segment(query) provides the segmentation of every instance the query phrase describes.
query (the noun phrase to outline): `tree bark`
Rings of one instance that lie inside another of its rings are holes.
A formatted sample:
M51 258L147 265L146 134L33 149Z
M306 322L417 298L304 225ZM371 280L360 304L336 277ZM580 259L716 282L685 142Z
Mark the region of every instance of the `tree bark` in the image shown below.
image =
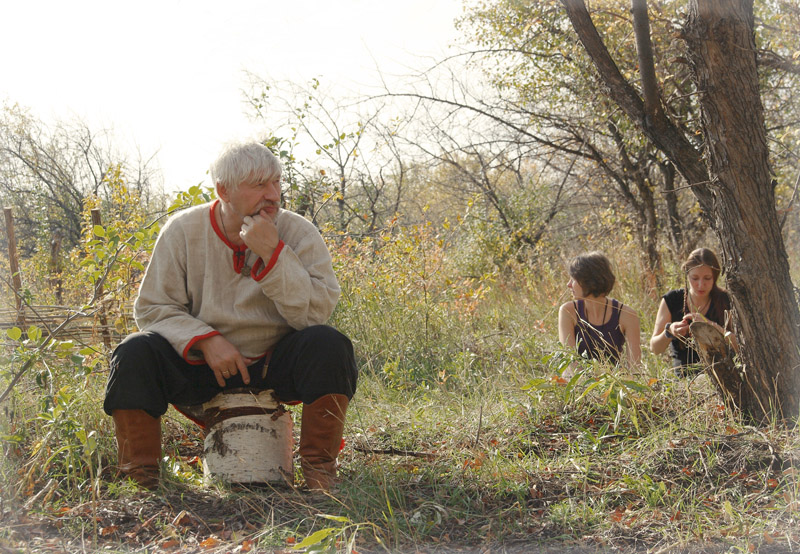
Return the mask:
M644 99L644 109L647 116L653 120L663 117L661 101L655 69L651 39L648 13L646 0L632 0L633 25L634 25L641 83Z
M708 167L712 180L710 187L714 200L714 226L721 243L727 272L727 283L731 291L747 386L742 391L742 410L760 420L772 414L797 421L800 410L797 373L800 366L800 318L775 205L774 184L770 176L769 155L759 86L753 25L753 0L691 0L685 30L687 51L695 76L701 107Z
M676 173L674 166L671 162L666 161L660 164L663 181L663 188L665 199L667 214L667 221L673 245L673 249L678 253L680 259L684 259L689 252L684 252L684 241L680 214L678 210L678 199L674 185Z

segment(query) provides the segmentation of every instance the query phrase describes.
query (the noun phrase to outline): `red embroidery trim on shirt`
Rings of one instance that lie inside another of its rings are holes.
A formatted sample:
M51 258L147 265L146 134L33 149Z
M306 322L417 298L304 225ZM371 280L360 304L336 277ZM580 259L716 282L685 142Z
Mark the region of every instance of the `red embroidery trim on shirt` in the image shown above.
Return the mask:
M264 278L277 262L278 257L285 244L282 240L280 240L265 268L261 269L264 265L263 259L259 258L254 265L251 274L254 280L258 281Z
M233 255L232 262L235 272L240 274L245 263L247 247L246 245L235 245L228 240L224 231L218 226L215 215L216 209L220 202L219 198L212 203L210 210L210 216L212 227L217 235L227 246L233 250Z
M191 364L196 365L201 365L205 364L205 360L190 360L188 356L189 352L196 343L206 338L213 337L211 336L221 335L220 331L213 331L204 335L196 336L188 343L183 352L183 356L184 360Z

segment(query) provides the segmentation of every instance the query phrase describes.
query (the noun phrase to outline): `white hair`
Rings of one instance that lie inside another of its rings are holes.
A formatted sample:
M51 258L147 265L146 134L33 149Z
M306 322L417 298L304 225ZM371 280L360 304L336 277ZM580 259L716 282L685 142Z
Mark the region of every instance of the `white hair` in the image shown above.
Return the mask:
M268 148L257 142L250 142L244 143L237 142L227 144L217 158L210 167L210 175L214 186L222 186L231 191L235 190L240 183L258 181L268 181L280 176L282 172L280 161Z

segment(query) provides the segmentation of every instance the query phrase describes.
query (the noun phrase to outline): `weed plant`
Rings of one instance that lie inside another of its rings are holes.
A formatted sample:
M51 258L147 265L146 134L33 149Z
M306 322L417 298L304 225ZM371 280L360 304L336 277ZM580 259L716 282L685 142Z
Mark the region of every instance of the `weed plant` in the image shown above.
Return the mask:
M557 344L557 309L565 297L566 276L558 262L529 264L522 261L472 260L470 267L484 267L482 274L465 274L463 257L455 255L459 229L423 225L387 230L384 235L366 240L328 235L343 295L331 323L353 338L360 366L359 387L348 414L338 487L331 495L305 493L288 487L254 489L203 482L201 432L173 410L164 419L163 484L157 493L145 492L113 476L115 448L110 420L101 410L108 355L101 345L54 341L43 347L46 337L33 331L7 334L2 363L3 415L0 425L4 453L0 467L0 546L3 550L271 552L277 551L410 552L483 545L508 552L567 548L710 552L783 551L800 548L798 482L795 470L800 451L797 433L777 427L750 428L721 404L705 377L674 378L665 360L645 352L642 366L632 371L582 359ZM641 313L643 341L646 345L659 297L632 271L618 271L617 296ZM617 268L637 268L635 251L608 248ZM30 359L29 370L11 387L12 380ZM571 364L579 368L569 380L562 375ZM292 407L297 433L302 411Z

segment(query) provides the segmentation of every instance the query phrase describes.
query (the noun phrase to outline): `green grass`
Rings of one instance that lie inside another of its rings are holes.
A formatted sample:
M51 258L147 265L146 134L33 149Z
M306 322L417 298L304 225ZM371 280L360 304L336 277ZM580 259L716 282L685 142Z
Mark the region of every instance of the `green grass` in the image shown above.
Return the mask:
M107 469L114 455L108 418L45 423L20 443L6 442L3 495L4 523L0 543L10 549L37 537L27 524L48 530L44 534L70 552L92 547L142 551L175 541L184 547L205 544L208 550L221 552L249 544L254 551L282 548L325 533L333 550L388 551L449 545L502 544L581 545L624 549L702 548L734 552L771 547L798 548L798 484L794 468L800 457L797 434L777 428L748 428L723 408L703 376L691 382L669 378L647 383L620 410L611 405L610 381L585 392L609 370L599 364L574 383L529 388L530 374L506 372L501 380L485 374L461 389L450 382L413 388L389 386L382 375L365 372L349 413L339 488L329 497L284 489L251 491L202 484L200 467L192 464L201 437L173 411L165 420L164 487L158 496L114 480ZM96 454L88 457L80 441L65 431L71 426L92 428L99 440ZM58 482L47 497L21 509L51 478ZM61 438L44 440L52 424ZM93 412L88 404L75 413Z

